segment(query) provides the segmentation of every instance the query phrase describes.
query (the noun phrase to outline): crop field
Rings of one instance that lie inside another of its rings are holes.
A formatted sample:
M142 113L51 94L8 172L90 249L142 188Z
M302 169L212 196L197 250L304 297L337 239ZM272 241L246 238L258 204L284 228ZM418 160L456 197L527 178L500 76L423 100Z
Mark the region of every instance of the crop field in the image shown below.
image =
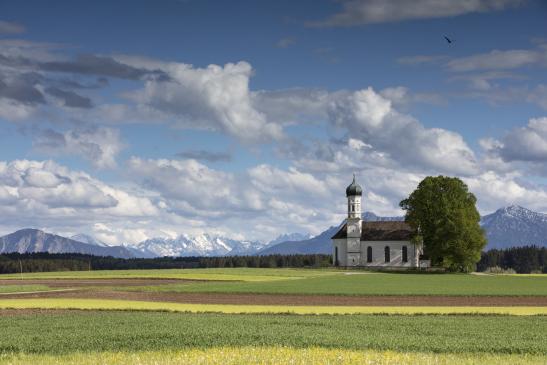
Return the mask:
M148 286L134 287L121 286L121 290L210 293L244 293L297 294L348 295L445 295L478 296L547 296L547 275L522 276L518 275L485 275L376 273L361 271L318 270L296 269L265 269L236 268L232 269L196 269L146 270L94 271L42 273L25 273L22 280L19 274L0 275L0 279L16 280L20 284L30 280L72 279L76 280L91 279L179 279L181 283L162 285L161 281Z
M244 269L141 270L44 273L26 273L22 275L0 275L0 364L245 364L249 363L338 364L547 364L547 276L373 273L362 271L287 269Z

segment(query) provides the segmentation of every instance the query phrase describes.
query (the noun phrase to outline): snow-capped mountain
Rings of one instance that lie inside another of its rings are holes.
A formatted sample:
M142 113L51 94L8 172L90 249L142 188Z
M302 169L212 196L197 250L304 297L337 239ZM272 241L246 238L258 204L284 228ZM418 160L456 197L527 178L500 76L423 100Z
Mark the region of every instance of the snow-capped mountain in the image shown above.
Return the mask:
M136 256L122 246L100 246L83 242L53 234L48 233L35 229L23 229L0 238L0 253L6 253L17 252L21 253L38 252L61 253L76 253L89 254L99 256L110 256L122 258L132 258Z
M503 248L528 245L547 246L547 214L538 213L522 207L514 205L499 209L493 213L482 217L481 224L486 233L488 242L487 249L496 248Z
M176 238L152 238L139 243L133 246L133 248L142 252L149 252L157 256L215 256L238 255L252 255L265 246L263 243L256 241L236 240L220 236L205 234L194 236L190 236L186 234L182 234Z

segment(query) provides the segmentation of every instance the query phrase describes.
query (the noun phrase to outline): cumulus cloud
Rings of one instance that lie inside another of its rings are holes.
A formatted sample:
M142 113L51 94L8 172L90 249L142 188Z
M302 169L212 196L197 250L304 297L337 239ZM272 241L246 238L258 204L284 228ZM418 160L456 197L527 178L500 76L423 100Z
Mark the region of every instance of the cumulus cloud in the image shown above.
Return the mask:
M473 13L501 10L523 4L524 0L474 0L464 1L442 0L417 0L413 1L399 0L346 0L342 2L342 11L322 21L310 22L307 25L314 26L331 27L364 25L369 24L421 19L450 17Z
M159 192L176 209L187 214L191 213L197 215L215 217L235 214L239 211L249 211L261 209L261 201L255 199L256 197L251 190L247 191L243 189L244 182L240 182L236 176L230 173L212 169L195 160L168 160L164 159L156 160L133 157L128 162L128 169L134 178L142 184L145 188Z
M42 131L35 140L33 144L34 148L41 152L56 155L62 154L67 155L73 154L81 156L89 161L97 168L112 168L116 167L116 155L123 149L124 145L120 139L119 130L105 127L89 127L84 129L70 130L62 133L49 129Z
M116 188L92 177L86 173L69 169L52 161L15 160L15 161L0 161L0 213L2 217L0 228L4 233L25 227L47 227L49 231L78 233L82 230L90 231L96 222L106 222L109 226L130 231L140 225L152 230L155 223L150 227L144 223L160 215L161 210L153 200L144 194L133 192L129 189ZM125 241L110 242L119 244Z
M492 212L504 206L516 204L538 211L543 212L547 212L547 191L544 187L524 182L524 181L518 172L512 172L501 174L491 171L479 174L476 176L463 178L470 190L478 197L478 204L480 209L483 214Z
M437 171L464 174L473 174L477 169L474 153L459 134L439 128L426 128L420 123L409 115L403 114L394 109L390 100L375 92L371 87L367 89L360 90L335 99L330 103L329 112L330 121L333 125L346 129L350 135L372 146L377 150L389 154L391 158L402 163Z
M143 89L128 96L137 103L170 115L180 127L187 127L219 131L223 132L247 142L265 141L282 138L282 131L280 126L269 122L264 114L255 109L252 104L249 83L252 72L252 66L244 61L236 63L229 63L223 66L211 65L205 68L195 68L189 64L175 63L166 64L163 69L169 74L171 81L147 80ZM137 64L142 61L136 60Z
M487 139L481 141L481 146L489 153L500 157L507 162L517 161L534 162L547 162L547 117L531 119L526 126L514 129L505 135L501 140Z

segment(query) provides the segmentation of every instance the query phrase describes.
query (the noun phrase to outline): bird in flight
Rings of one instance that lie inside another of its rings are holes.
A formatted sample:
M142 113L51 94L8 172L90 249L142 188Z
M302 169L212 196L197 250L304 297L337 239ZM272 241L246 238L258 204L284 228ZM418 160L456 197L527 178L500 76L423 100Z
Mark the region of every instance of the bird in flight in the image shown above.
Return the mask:
M447 43L451 44L453 41L449 38L446 36L444 36L444 38L447 42Z

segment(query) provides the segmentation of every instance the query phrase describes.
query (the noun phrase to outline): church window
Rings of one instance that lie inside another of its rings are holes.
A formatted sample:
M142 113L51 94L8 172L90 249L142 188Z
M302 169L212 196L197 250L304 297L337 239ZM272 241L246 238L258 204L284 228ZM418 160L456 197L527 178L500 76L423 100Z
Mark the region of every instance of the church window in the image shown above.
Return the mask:
M367 248L367 262L370 263L373 261L372 252L372 248L373 247L369 246Z
M408 262L408 251L407 246L403 246L402 249L402 262L404 263Z
M335 266L339 266L338 257L338 247L335 247L335 255L334 262Z
M385 261L386 263L390 262L390 250L389 246L386 246L384 250L385 252Z

